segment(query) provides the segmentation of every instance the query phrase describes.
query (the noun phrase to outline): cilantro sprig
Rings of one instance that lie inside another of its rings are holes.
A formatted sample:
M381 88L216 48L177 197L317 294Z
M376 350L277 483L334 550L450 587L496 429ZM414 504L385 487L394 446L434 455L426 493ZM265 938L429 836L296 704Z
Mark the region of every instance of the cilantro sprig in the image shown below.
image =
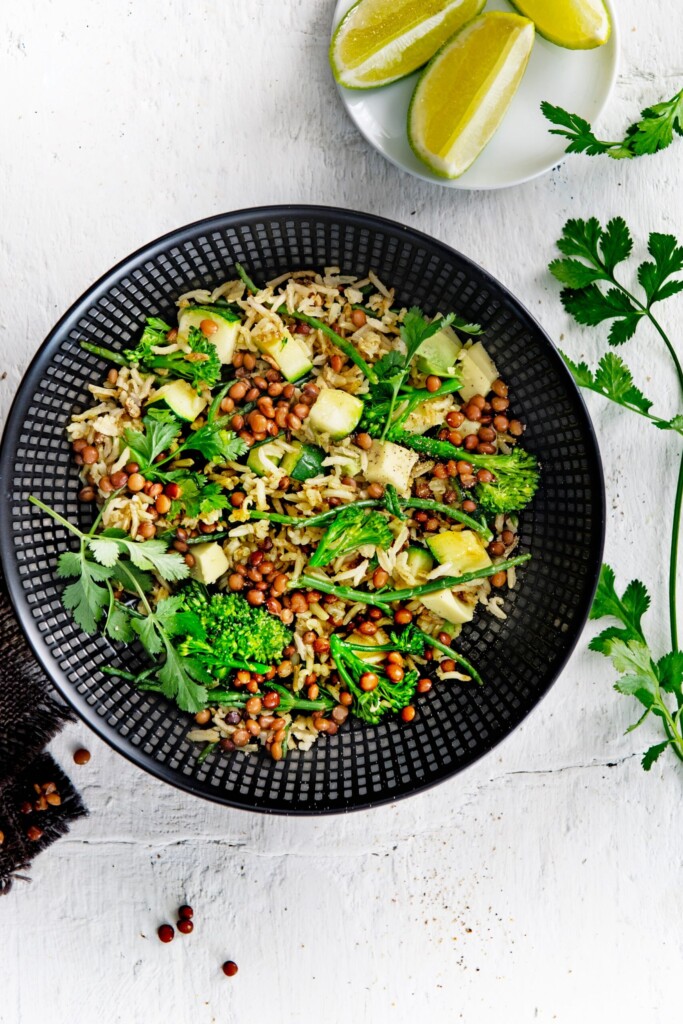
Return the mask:
M574 363L569 356L562 352L562 356L577 385L601 395L616 404L621 406L646 418L660 429L674 431L683 435L683 415L678 414L670 419L665 419L651 414L650 410L653 404L634 384L631 372L621 357L611 352L604 354L600 360L595 371L591 370L585 362Z
M229 499L218 483L209 482L205 474L191 471L187 468L173 468L173 464L188 452L197 454L211 462L230 462L245 453L247 446L244 440L226 428L228 418L212 419L185 438L180 437L183 424L169 413L148 414L143 420L144 429L140 431L129 428L124 432L124 441L146 479L164 483L176 482L181 488L181 497L174 501L170 513L171 519L182 513L192 519L229 506Z
M181 555L168 549L162 540L133 541L123 530L110 529L95 533L101 521L101 511L87 534L32 495L28 500L79 539L78 550L61 553L56 570L61 578L75 580L65 587L61 600L85 633L93 634L100 628L112 639L130 643L136 636L155 663L153 669L145 670L146 684L176 702L182 710L194 713L204 706L207 696L205 685L211 678L193 659L182 656L173 643L173 638L187 631L187 615L181 611L182 599L178 597L161 598L153 609L146 595L153 585L152 573L169 584L188 578L189 569ZM128 606L114 595L120 588L137 597L144 611Z
M616 276L616 268L633 254L633 238L623 219L617 216L603 228L597 219L568 221L557 244L564 258L554 260L548 269L565 287L560 296L564 307L577 322L590 327L611 321L607 342L616 347L633 337L642 324L653 327L669 352L683 397L683 370L674 344L651 310L655 303L671 298L683 290L683 248L671 234L650 233L646 247L651 258L637 266L637 278L643 293L640 298L627 289ZM638 699L647 708L640 722L651 713L662 720L667 739L647 750L642 762L647 770L669 745L683 761L683 740L681 732L683 657L678 648L677 599L677 572L679 537L683 499L683 456L682 452L673 508L668 587L671 652L655 662L642 632L641 620L651 601L643 584L633 580L620 598L616 593L612 568L604 565L590 617L610 616L622 622L622 629L611 627L594 639L590 648L609 657L622 676L615 689ZM649 420L658 429L683 435L683 414L667 419L651 413L652 403L635 384L631 371L621 356L608 351L601 357L595 370L561 353L577 385L602 395L612 402ZM667 704L666 694L674 695L677 706L672 712Z
M588 121L578 115L544 101L541 105L541 110L548 121L557 126L549 130L551 134L562 136L568 139L567 153L585 153L590 156L606 155L614 159L631 159L635 157L654 154L667 147L672 143L675 134L683 135L683 89L669 99L644 109L639 120L629 126L621 140L607 141L598 139Z
M650 598L644 583L633 579L620 597L615 589L615 573L609 565L603 565L590 617L595 620L606 617L614 618L621 623L620 627L609 626L590 642L590 649L609 657L620 676L614 687L619 693L634 697L646 709L639 719L626 730L630 732L642 724L650 714L661 721L666 739L648 748L642 759L642 766L648 771L667 748L671 748L679 759L683 761L683 652L674 649L656 661L642 631L641 619L650 606Z

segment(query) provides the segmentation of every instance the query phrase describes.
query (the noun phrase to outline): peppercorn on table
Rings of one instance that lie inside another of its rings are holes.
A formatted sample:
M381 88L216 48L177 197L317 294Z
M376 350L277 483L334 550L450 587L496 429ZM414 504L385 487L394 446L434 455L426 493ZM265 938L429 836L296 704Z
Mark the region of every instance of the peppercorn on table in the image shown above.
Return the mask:
M348 816L290 819L228 811L170 788L132 767L80 724L69 726L49 748L78 786L91 813L38 859L1 902L5 937L0 975L0 1024L182 1020L244 1022L259 1008L283 1024L374 1022L533 1021L660 1023L679 1007L680 930L681 768L669 755L643 773L640 756L660 736L650 723L625 736L638 710L612 690L615 675L606 660L588 652L589 626L562 676L539 707L506 742L461 775L409 800ZM456 193L403 175L366 146L342 111L326 58L333 5L303 0L233 4L99 5L73 0L67 17L57 0L10 0L0 14L5 45L0 77L5 108L1 171L6 302L0 322L0 411L4 419L22 374L48 329L89 283L127 253L176 225L229 209L279 202L320 202L376 212L444 239L486 267L521 299L567 353L595 365L600 331L579 329L564 311L547 268L566 219L623 215L640 240L653 230L682 236L683 139L658 156L629 161L577 156L536 182L504 192ZM587 401L602 445L608 498L607 559L622 582L644 575L652 587L667 556L668 534L659 528L660 505L669 509L675 485L675 446L590 394ZM635 0L621 3L622 75L600 133L612 139L644 107L680 89L683 22L672 0L645 14ZM629 343L629 366L668 416L678 411L664 356L645 332ZM666 651L666 596L661 586L649 615L650 643ZM674 339L677 327L672 303L664 314Z

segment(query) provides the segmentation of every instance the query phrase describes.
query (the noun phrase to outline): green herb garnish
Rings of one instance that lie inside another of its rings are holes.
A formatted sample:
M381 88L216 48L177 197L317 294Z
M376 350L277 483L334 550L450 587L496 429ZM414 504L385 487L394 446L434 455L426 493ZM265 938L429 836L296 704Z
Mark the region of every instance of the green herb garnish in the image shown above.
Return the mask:
M668 100L648 107L641 112L641 119L628 127L622 140L616 141L603 141L596 137L589 122L577 115L544 101L541 106L544 116L558 128L550 129L551 134L563 136L570 141L566 153L583 152L590 156L605 154L614 159L628 159L639 156L655 154L670 145L675 134L683 135L683 89Z
M665 345L672 360L681 393L683 389L683 371L672 341L652 312L653 305L683 291L683 279L675 276L683 271L683 248L672 235L650 233L647 249L652 259L639 264L636 275L644 293L641 298L631 292L615 277L615 268L632 254L633 240L623 218L615 218L603 228L596 219L568 221L557 245L564 257L549 264L552 274L566 286L560 296L564 306L577 322L591 326L612 320L607 340L612 345L620 345L632 337L641 325L649 322ZM673 510L668 582L671 652L655 662L643 634L640 621L651 600L640 580L631 581L621 597L616 594L613 569L604 564L590 618L614 617L623 624L621 629L610 627L591 642L591 649L609 656L622 677L615 686L619 692L636 697L647 710L636 726L650 713L661 720L667 738L647 751L642 762L647 770L669 745L683 761L683 741L681 734L683 655L678 649L677 602L676 590L679 534L683 499L683 456L681 458ZM683 434L683 415L667 419L651 414L652 403L634 383L631 371L621 357L607 351L593 372L585 362L576 363L563 353L563 357L578 386L591 390L652 422L659 429ZM675 708L669 709L670 694L675 699Z
M119 352L85 341L80 342L82 348L100 357L120 365L138 366L161 376L188 380L195 388L212 387L219 382L221 374L221 364L214 344L205 338L200 330L193 327L189 330L187 342L190 352L179 350L164 354L155 353L152 349L169 345L167 334L172 328L162 320L154 317L147 319L141 339L136 347Z

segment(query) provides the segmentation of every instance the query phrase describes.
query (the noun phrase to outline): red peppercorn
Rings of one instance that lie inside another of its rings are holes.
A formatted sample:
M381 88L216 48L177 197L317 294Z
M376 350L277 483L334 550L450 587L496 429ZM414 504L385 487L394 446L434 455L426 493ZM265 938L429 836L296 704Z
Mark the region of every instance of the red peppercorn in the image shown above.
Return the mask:
M178 931L184 934L190 934L193 930L194 925L190 919L186 918L181 918L177 923Z
M233 961L229 960L222 964L222 968L223 972L226 976L230 977L234 976L238 971L238 965Z
M175 932L172 926L168 924L162 924L158 929L157 933L160 940L165 943L171 942L173 940Z
M189 905L182 905L179 909L179 917L182 919L191 919L193 916L193 908Z

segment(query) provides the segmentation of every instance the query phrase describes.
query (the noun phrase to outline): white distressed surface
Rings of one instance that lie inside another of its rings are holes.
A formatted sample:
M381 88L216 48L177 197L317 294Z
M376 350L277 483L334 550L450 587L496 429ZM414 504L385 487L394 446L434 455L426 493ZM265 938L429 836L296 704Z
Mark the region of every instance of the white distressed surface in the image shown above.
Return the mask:
M92 815L34 864L32 884L19 884L0 904L0 1019L3 1023L245 1022L256 1017L284 1024L429 1021L657 1024L680 1017L682 772L668 759L645 775L637 762L654 731L622 736L635 708L612 692L610 671L582 645L553 691L521 728L488 758L457 778L421 796L374 812L317 821L271 819L223 810L174 791L137 771L79 726L71 727L52 746L83 791ZM320 202L374 211L435 234L481 262L521 297L551 333L576 355L596 355L593 333L571 328L544 268L565 217L622 213L640 235L655 229L683 234L681 140L664 155L627 164L579 157L537 182L508 192L459 195L406 177L368 150L341 110L325 59L331 3L320 0L168 1L5 0L0 11L0 193L3 296L0 318L3 417L29 359L58 315L111 264L159 233L206 215L261 203ZM652 584L663 583L668 531L660 525L672 501L674 442L596 401L589 402L603 443L609 507L607 555L624 581L638 571ZM604 128L608 137L645 103L672 93L682 83L682 18L677 0L648 5L622 0L622 73ZM655 338L645 332L628 350L641 383L664 410L678 409L670 373ZM185 898L196 907L195 934L163 947L153 933ZM665 596L659 587L650 621L653 640L666 642ZM83 743L94 753L89 767L69 767L71 751ZM240 974L227 980L217 968L227 956L239 961ZM674 333L681 320L681 304L669 303L664 318Z

